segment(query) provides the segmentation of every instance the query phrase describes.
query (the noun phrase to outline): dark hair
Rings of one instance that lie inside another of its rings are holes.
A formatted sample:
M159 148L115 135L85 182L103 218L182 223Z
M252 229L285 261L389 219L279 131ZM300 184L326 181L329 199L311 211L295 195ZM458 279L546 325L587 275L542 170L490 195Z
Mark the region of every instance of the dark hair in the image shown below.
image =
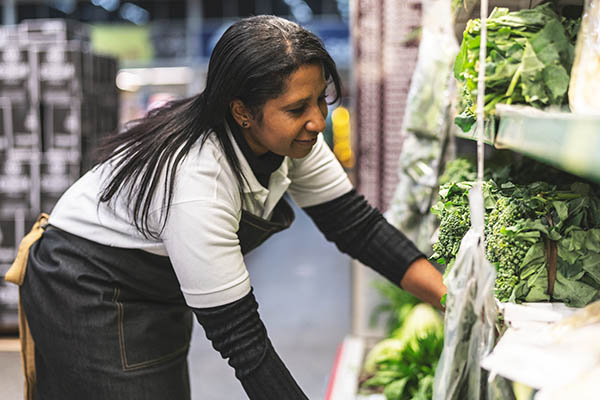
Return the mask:
M151 230L148 220L151 202L158 189L163 190L162 230L166 221L173 194L176 170L195 142L201 138L203 145L210 132L214 132L237 179L240 192L245 178L225 128L227 122L232 129L239 129L230 113L230 103L235 99L240 99L259 121L262 117L262 107L269 100L277 97L285 91L288 77L301 66L309 64L319 64L323 66L326 80L335 86L334 102L338 101L341 93L340 80L334 61L324 48L322 42L312 33L293 22L274 16L257 16L240 20L228 28L219 40L211 54L205 88L202 93L189 98L173 101L162 107L151 111L144 117L131 123L124 132L109 137L102 146L100 164L109 162L113 163L113 172L101 193L100 202L109 202L122 191L132 208L133 219L136 229L146 237L158 238L159 233ZM164 183L158 186L163 172L165 177Z

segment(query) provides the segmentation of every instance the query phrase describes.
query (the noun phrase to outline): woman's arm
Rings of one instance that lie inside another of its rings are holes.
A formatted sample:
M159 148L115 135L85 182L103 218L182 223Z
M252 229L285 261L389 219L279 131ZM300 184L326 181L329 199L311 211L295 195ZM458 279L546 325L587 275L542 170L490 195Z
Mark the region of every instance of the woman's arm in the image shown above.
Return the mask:
M304 209L329 241L334 242L339 249L377 271L389 280L423 300L428 302L436 307L441 309L440 298L445 292L441 274L426 260L425 256L404 234L387 222L378 210L370 206L366 200L354 190L351 191L333 200Z
M416 297L433 305L442 311L444 309L440 302L442 297L446 292L446 287L443 282L441 273L429 262L424 258L419 258L410 265L400 283L401 287Z
M258 305L252 292L234 302L222 306L207 308L196 308L192 309L198 321L204 329L208 339L212 341L212 345L228 362L235 370L235 375L241 383L250 400L306 400L307 398L275 351L269 339L265 328L258 314Z

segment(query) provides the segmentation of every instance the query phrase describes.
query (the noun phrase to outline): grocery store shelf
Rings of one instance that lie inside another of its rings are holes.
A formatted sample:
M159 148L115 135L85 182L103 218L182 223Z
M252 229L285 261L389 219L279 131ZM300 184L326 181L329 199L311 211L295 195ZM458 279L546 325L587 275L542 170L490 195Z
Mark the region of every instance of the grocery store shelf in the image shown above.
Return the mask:
M600 182L600 124L600 116L583 116L565 112L555 112L541 111L531 107L499 105L495 109L499 119L499 126L494 143L495 147L501 149L509 149L577 175Z
M600 182L600 119L600 115L594 116L581 115L559 111L543 111L532 107L498 104L496 108L496 112L498 129L495 129L494 124L486 124L484 136L484 142L498 149L508 149L576 175L595 181ZM474 128L466 133L457 128L456 136L467 139L477 140Z
M539 390L536 399L558 400L575 399L596 399L600 386L600 365L598 361L600 350L597 339L600 332L600 303L595 302L582 309L571 308L561 303L526 303L520 304L502 303L500 307L506 324L508 328L503 334L492 353L482 360L481 366L492 373Z
M484 132L483 143L490 145L494 145L495 127L495 119L491 119L486 121L484 125ZM463 130L459 128L455 129L455 135L461 138L477 141L478 139L476 129L477 124L473 124L473 127L467 132L461 131Z
M348 400L355 399L358 386L358 379L365 351L365 339L360 337L350 335L346 337L340 345L332 371L328 388L325 400Z

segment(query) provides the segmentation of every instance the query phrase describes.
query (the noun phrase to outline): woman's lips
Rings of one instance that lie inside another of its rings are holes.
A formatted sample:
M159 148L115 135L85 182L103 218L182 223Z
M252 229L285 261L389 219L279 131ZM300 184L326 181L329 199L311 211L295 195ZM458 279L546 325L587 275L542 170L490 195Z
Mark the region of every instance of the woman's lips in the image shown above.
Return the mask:
M301 145L310 146L314 145L315 144L317 139L315 137L314 139L310 139L304 140L296 139L295 142Z

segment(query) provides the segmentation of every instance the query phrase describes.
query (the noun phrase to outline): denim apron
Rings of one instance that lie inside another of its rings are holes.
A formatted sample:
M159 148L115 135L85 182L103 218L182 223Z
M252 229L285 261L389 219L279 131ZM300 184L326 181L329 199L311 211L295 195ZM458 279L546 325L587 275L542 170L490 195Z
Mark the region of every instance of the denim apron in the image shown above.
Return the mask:
M29 384L33 399L40 400L178 400L190 399L190 392L187 359L193 322L191 309L186 305L177 279L168 257L155 255L141 250L110 247L70 234L52 226L48 226L41 237L31 247L24 281L21 287L21 302L35 345L35 384ZM242 252L246 254L274 234L289 227L294 220L294 211L283 198L275 208L270 221L243 211L238 232Z

